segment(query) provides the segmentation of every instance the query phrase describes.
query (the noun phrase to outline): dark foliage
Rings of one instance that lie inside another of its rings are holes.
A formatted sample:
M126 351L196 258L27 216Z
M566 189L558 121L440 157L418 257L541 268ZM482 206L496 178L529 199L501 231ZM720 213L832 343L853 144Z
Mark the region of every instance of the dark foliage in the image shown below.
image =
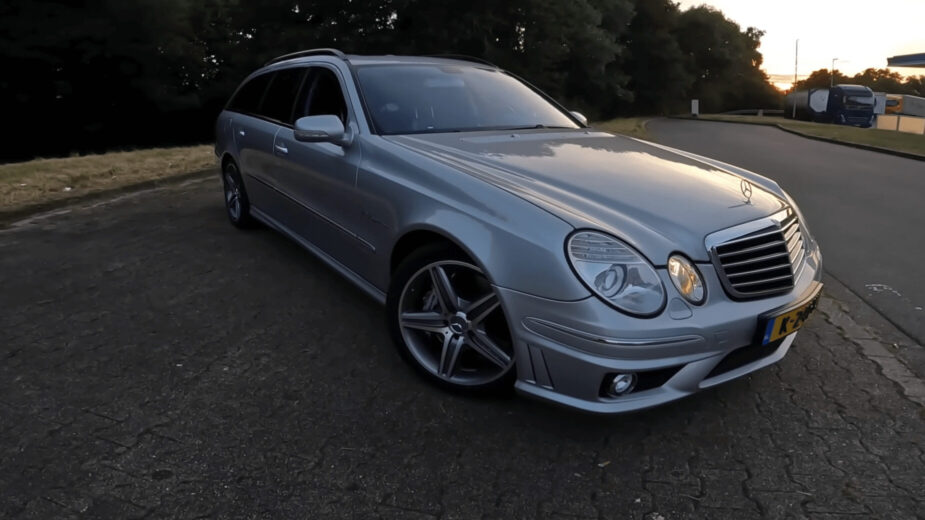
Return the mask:
M794 86L794 90L802 90L814 88L828 88L834 79L834 84L857 84L869 87L876 92L884 92L894 94L906 94L920 96L925 96L925 75L904 77L900 74L885 68L881 69L869 68L852 76L846 76L836 69L833 78L830 69L819 69L813 72L806 79L798 81Z
M336 47L354 53L465 54L486 58L534 83L563 102L598 119L620 115L665 113L684 109L692 98L699 98L704 111L777 105L777 94L760 68L759 30L743 30L719 12L703 6L684 11L668 0L344 0L196 0L6 0L0 7L0 43L7 73L0 79L0 108L14 131L3 147L0 160L100 151L114 148L210 141L214 118L242 77L274 56L312 47Z

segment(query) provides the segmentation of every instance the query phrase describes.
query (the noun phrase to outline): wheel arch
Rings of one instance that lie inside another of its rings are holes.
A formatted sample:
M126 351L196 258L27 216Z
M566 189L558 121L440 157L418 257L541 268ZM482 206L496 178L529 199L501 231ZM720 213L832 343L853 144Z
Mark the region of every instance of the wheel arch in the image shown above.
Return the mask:
M234 163L240 171L240 168L237 161L231 153L226 151L223 154L221 158L221 169L223 173L225 168L229 163Z
M423 248L438 245L444 245L456 250L478 266L491 281L490 273L486 271L484 266L469 249L464 246L460 240L443 230L427 227L409 229L395 242L390 253L389 270L390 277L394 274L403 261L415 252Z
M402 261L414 252L433 244L446 244L480 268L489 282L496 286L509 288L556 300L576 300L589 296L587 290L573 275L560 248L537 237L518 235L509 231L500 232L498 227L490 226L455 212L447 212L441 221L444 225L440 226L433 222L421 222L402 231L388 253L388 270L385 274L388 286Z

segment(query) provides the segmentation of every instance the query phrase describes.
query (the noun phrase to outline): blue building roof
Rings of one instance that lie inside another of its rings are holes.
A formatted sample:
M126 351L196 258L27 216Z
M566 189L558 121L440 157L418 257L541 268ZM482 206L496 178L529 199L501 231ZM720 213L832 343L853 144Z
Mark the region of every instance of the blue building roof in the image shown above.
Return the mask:
M901 55L888 58L888 67L925 67L925 53L919 53L917 54Z

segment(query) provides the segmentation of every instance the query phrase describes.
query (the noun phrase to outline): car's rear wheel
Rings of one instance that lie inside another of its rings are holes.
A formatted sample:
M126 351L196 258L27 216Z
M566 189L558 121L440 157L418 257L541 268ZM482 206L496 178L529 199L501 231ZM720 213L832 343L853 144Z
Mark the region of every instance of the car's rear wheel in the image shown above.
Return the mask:
M253 224L253 220L250 214L249 200L236 164L230 160L224 165L222 178L223 182L226 212L231 223L235 226L241 228L249 227Z
M410 255L396 271L387 299L388 319L394 342L404 357L427 378L443 387L464 392L485 392L510 388L514 378L514 352L508 323L496 292L480 268L450 247L430 247Z

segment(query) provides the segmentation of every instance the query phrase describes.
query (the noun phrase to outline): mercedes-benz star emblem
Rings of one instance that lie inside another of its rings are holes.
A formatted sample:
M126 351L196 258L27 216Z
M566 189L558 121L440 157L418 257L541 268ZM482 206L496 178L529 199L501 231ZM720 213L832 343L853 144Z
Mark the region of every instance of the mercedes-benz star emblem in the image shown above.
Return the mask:
M740 188L742 193L746 200L745 201L746 204L750 204L750 200L752 195L753 188L750 182L744 179L742 179L740 183Z

